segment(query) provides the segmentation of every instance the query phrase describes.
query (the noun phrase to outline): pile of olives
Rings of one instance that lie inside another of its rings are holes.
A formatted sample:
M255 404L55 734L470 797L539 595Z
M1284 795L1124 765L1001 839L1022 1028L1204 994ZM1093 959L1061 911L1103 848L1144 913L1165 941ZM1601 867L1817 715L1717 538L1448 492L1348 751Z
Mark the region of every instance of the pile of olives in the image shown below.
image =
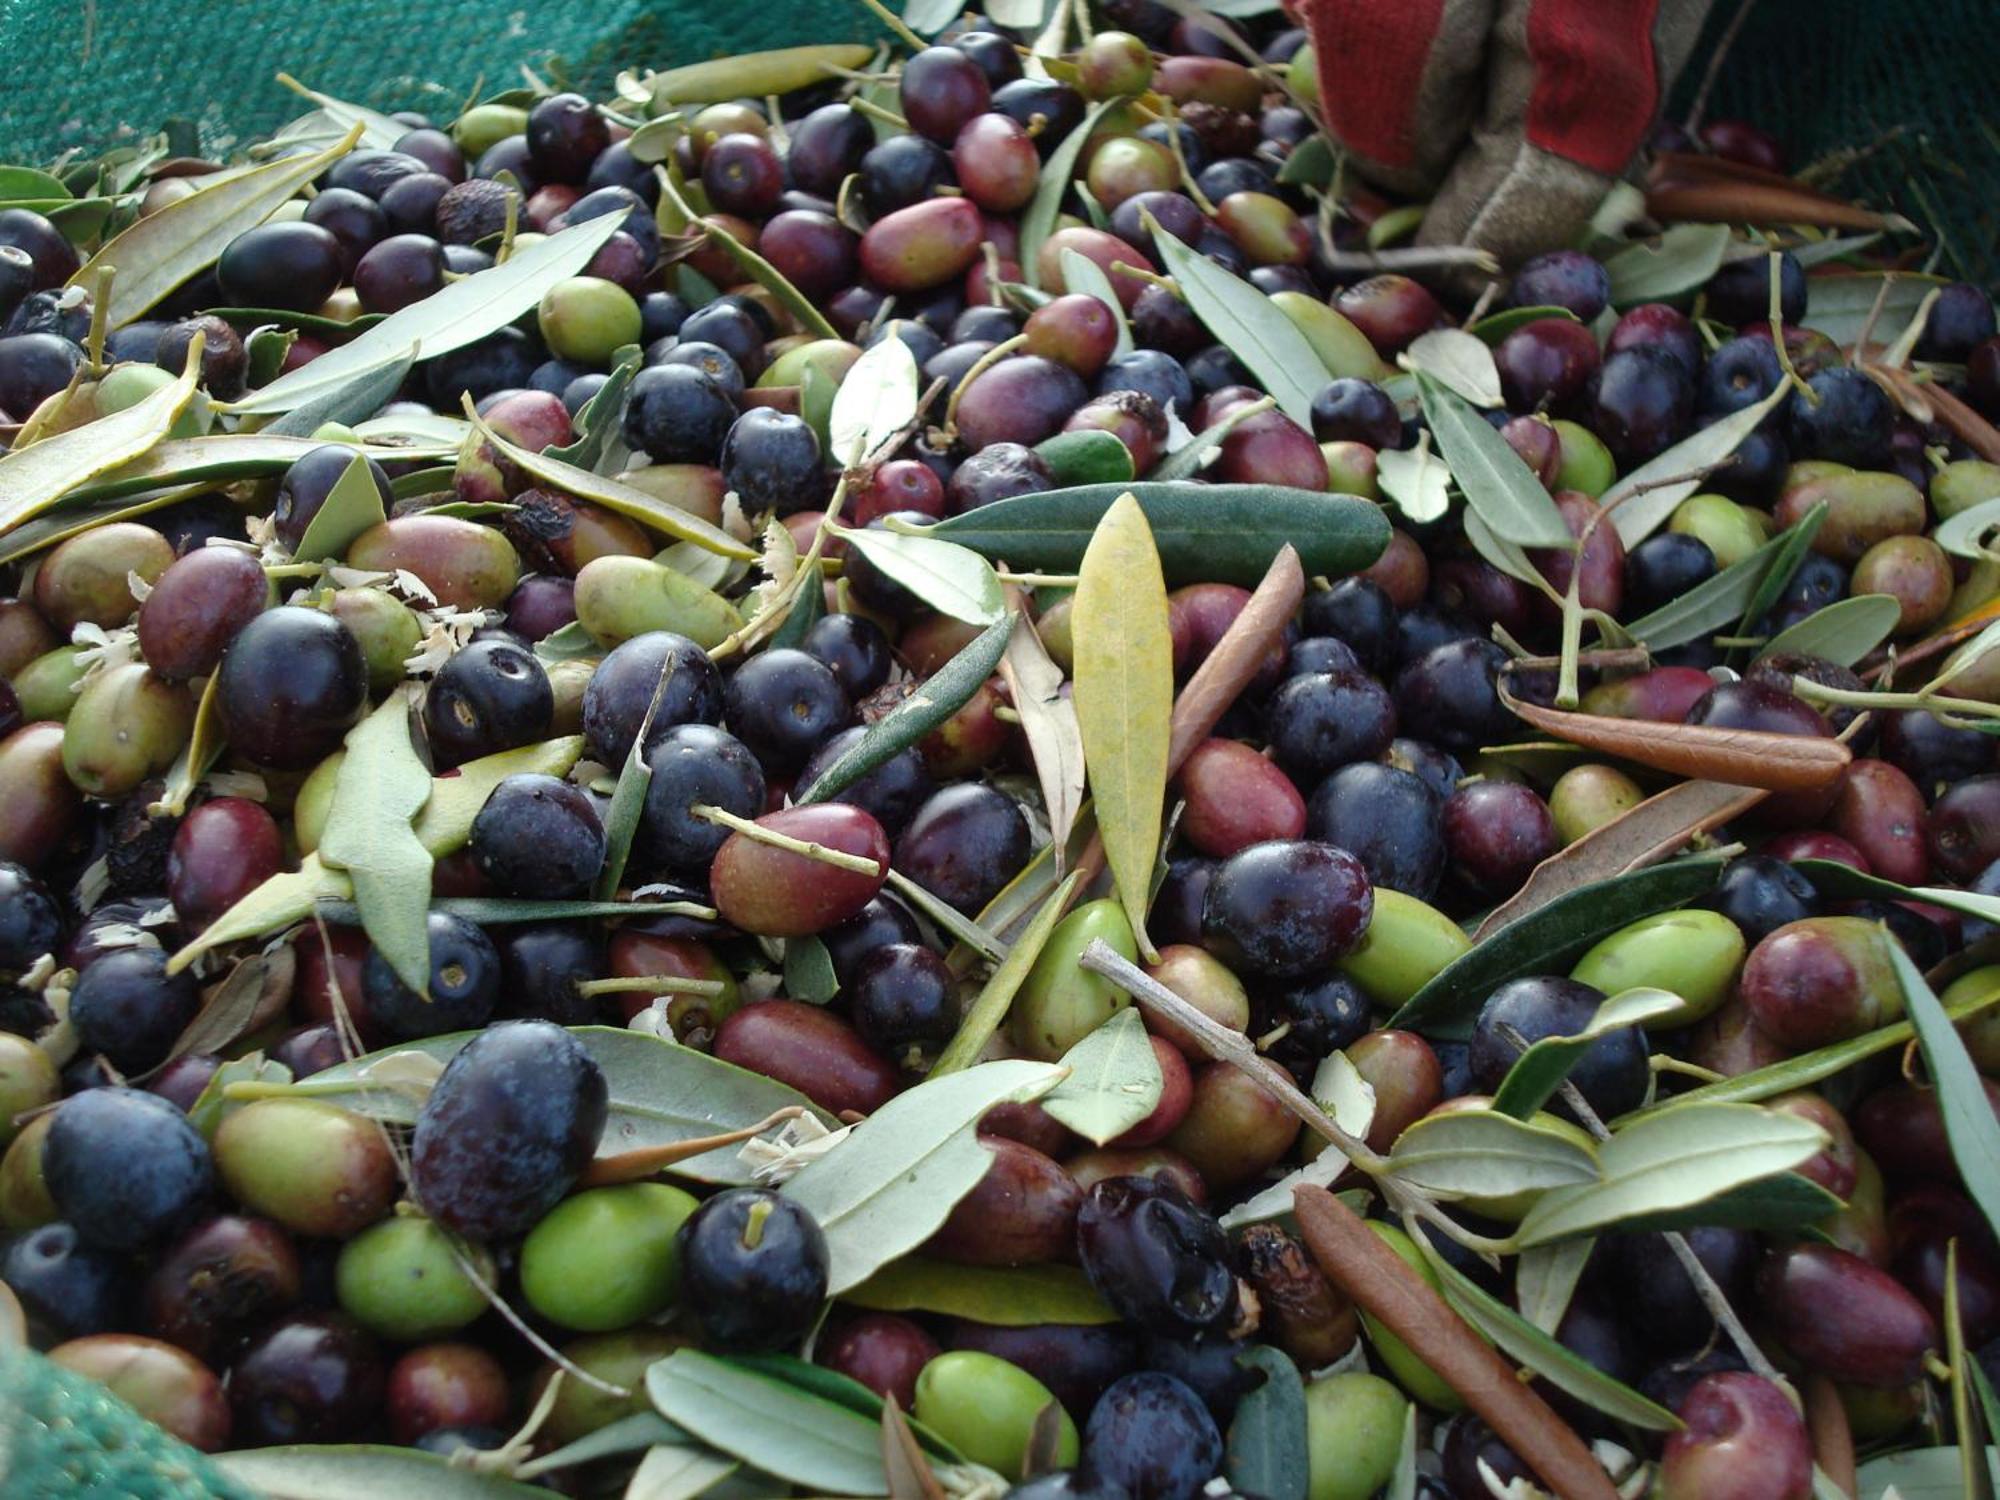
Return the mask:
M995 1105L975 1127L990 1164L915 1259L1064 1282L1090 1318L1026 1322L1003 1289L979 1306L832 1297L828 1232L776 1179L614 1164L628 1148L591 1028L630 1027L783 1085L837 1129L924 1085L995 967L966 924L1021 941L1019 893L1057 841L1014 659L886 751L881 739L983 632L851 542L1068 489L1063 436L1109 433L1138 481L1218 427L1182 484L1263 485L1381 505L1396 528L1369 566L1319 578L1176 770L1144 931L1102 873L1059 913L981 1057L1059 1061L1132 1004L1081 956L1101 942L1305 1088L1336 1062L1368 1093L1371 1151L1436 1115L1489 1110L1524 1047L1583 1031L1609 995L1657 988L1679 1006L1591 1040L1536 1123L1571 1140L1681 1091L1876 1034L1905 1015L1896 950L1932 977L1999 1112L2000 944L1960 896L2000 897L2000 650L1947 656L1997 610L2000 564L1943 526L1999 496L2000 336L1984 289L1940 282L1906 353L1953 405L1919 408L1813 323L1816 286L1877 273L1868 243L1832 260L1794 232L1655 303L1617 297L1606 244L1536 257L1476 306L1448 260L1373 270L1397 207L1355 182L1318 213L1315 58L1282 16L1198 20L1148 0L1105 0L1086 43L1044 62L1004 28L967 21L874 74L759 88L761 61L699 101L505 96L347 152L268 219L226 226L206 267L125 321L94 328L88 221L0 207L0 545L0 1275L38 1346L195 1449L390 1442L446 1455L499 1448L542 1406L529 1448L546 1453L649 1406L646 1371L678 1350L804 1356L896 1404L1023 1500L1184 1500L1228 1491L1231 1422L1267 1379L1245 1351L1273 1349L1303 1377L1310 1500L1369 1500L1393 1479L1414 1408L1419 1495L1478 1500L1534 1470L1275 1214L1243 1205L1327 1148L1260 1074L1148 1007L1158 1103L1122 1134L1094 1143L1034 1101ZM1966 1346L2000 1379L2000 1246L1957 1162L1935 1080L1893 1046L1752 1097L1825 1133L1799 1173L1841 1204L1804 1232L1716 1221L1602 1232L1549 1334L1571 1354L1680 1418L1664 1440L1538 1378L1558 1420L1651 1469L1662 1500L1805 1500L1816 1448L1791 1387L1822 1380L1863 1453L1922 1445L1951 1306ZM1545 941L1455 1023L1387 1025L1536 874L1674 783L1648 760L1554 743L1513 709L1557 704L1594 719L1845 740L1853 759L1822 787L1778 792L1654 849L1716 867L1697 895ZM365 898L263 926L242 917L289 881L325 878L357 823L354 730L401 701L434 791L490 783L459 827L415 825L431 856L427 984L376 945ZM611 216L619 228L493 332L416 363L376 408L288 437L229 407L571 227ZM1421 515L1392 475L1435 444L1399 355L1468 319L1489 351L1500 400L1480 410L1579 543L1494 557L1459 494ZM1272 407L1232 328L1210 325L1164 271L1167 234L1230 277L1312 347L1310 414ZM198 391L151 449L11 511L10 463L159 398L199 346ZM863 458L834 453L825 394L889 340L905 347L929 403ZM1602 502L1639 467L1760 404L1766 414L1630 547ZM1170 579L1165 622L1178 686L1233 636L1253 594L1213 575ZM1082 643L1072 575L1007 574L1008 602L1067 679ZM1660 645L1646 623L1711 597L1782 534L1800 539L1724 624ZM1573 704L1562 683L1564 596L1654 647L1584 653ZM314 1077L402 1049L402 1112L360 1109ZM1801 634L1830 654L1758 648L1861 595L1891 601L1875 638ZM200 201L205 175L176 169L117 201L113 228ZM1457 1271L1511 1306L1517 1265L1430 1235ZM1703 149L1768 170L1783 154L1762 131L1718 121ZM1496 1196L1446 1205L1470 1237L1504 1235L1530 1204ZM1378 1195L1363 1212L1418 1279L1437 1275ZM537 1481L593 1493L631 1454ZM810 570L781 629L759 614L799 565ZM805 795L855 753L869 762L830 799ZM309 552L360 500L370 523ZM1749 1325L1748 1351L1716 1320L1717 1295Z

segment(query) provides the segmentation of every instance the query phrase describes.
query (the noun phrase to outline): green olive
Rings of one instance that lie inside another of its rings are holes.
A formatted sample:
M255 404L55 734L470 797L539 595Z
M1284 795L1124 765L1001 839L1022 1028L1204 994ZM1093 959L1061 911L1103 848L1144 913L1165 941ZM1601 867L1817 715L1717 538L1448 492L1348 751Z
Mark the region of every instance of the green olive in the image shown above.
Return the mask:
M1128 996L1108 979L1079 967L1080 956L1093 940L1100 938L1129 962L1136 962L1138 950L1133 930L1119 903L1106 898L1079 906L1055 926L1022 987L1012 1011L1011 1027L1014 1043L1030 1056L1052 1062L1130 1002Z
M1015 1364L983 1352L962 1350L945 1353L929 1360L917 1377L913 1411L916 1418L971 1459L1011 1479L1021 1477L1036 1419L1045 1408L1055 1405L1060 1418L1055 1463L1061 1469L1076 1463L1080 1440L1075 1424L1046 1386Z
M486 1297L461 1265L448 1234L426 1218L396 1214L362 1231L341 1249L335 1272L336 1294L343 1310L380 1336L405 1343L439 1338L471 1324L487 1310ZM491 1256L482 1248L467 1244L459 1247L489 1287L496 1276Z
M583 1191L561 1202L529 1232L520 1250L519 1277L524 1298L538 1314L563 1327L585 1332L607 1332L629 1326L670 1306L678 1288L675 1232L698 1205L688 1192L660 1183L636 1183Z
M1365 1372L1349 1371L1311 1382L1305 1389L1309 1500L1370 1500L1393 1475L1399 1456L1410 1403L1390 1381Z

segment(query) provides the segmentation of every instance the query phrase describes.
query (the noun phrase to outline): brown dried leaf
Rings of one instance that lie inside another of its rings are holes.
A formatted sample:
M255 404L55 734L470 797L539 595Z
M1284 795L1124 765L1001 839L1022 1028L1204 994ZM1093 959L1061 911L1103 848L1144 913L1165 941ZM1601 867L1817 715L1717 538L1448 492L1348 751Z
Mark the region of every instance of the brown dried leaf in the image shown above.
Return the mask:
M894 1396L884 1398L881 1423L881 1444L883 1465L887 1480L888 1500L945 1500L945 1493L916 1439Z
M1552 901L1586 885L1613 878L1667 859L1695 837L1753 808L1769 794L1763 789L1705 780L1693 780L1677 784L1639 804L1539 864L1516 895L1490 912L1473 936L1477 943Z
M244 1035L273 1020L290 999L296 968L296 954L290 943L241 959L206 995L201 1008L181 1034L169 1054L169 1061L188 1054L219 1052Z
M1919 382L1906 371L1871 365L1868 372L1894 386L1901 397L1923 400L1932 408L1937 419L1981 458L1991 462L2000 462L2000 430L1951 392L1936 384Z
M1873 231L1909 228L1909 221L1897 215L1880 213L1821 192L1788 176L1716 156L1693 153L1660 153L1655 159L1647 190L1648 211L1657 219L1706 222L1808 224Z
M1616 718L1552 710L1517 700L1503 690L1505 705L1526 723L1543 732L1593 750L1681 776L1777 791L1824 789L1838 779L1853 757L1845 744L1833 739Z
M1048 654L1026 613L1018 616L999 667L1021 721L1044 800L1059 865L1082 805L1086 781L1082 736L1073 701L1062 693L1063 673Z
M1294 1192L1294 1210L1301 1234L1321 1269L1345 1293L1403 1341L1433 1371L1447 1382L1539 1476L1544 1485L1566 1500L1616 1500L1618 1492L1583 1440L1526 1384L1500 1354L1456 1315L1436 1292L1349 1208L1327 1190L1303 1185Z
M1038 1411L1032 1424L1023 1462L1023 1478L1030 1478L1055 1471L1062 1467L1060 1453L1065 1412L1060 1403L1051 1400Z

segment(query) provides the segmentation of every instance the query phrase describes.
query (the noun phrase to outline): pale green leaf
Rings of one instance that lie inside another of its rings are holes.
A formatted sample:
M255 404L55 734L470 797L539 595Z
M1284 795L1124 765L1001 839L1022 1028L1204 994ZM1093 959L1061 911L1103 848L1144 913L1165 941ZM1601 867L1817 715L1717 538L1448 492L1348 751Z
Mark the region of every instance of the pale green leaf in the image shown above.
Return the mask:
M1043 1108L1060 1122L1100 1147L1146 1119L1159 1103L1164 1080L1147 1031L1137 1010L1127 1006L1070 1048L1060 1062L1070 1072L1043 1098Z
M1459 329L1435 329L1416 338L1396 361L1404 370L1423 373L1475 406L1496 409L1504 404L1498 369L1492 349L1478 337Z
M845 1141L786 1183L782 1191L810 1212L827 1237L830 1258L829 1293L834 1296L866 1280L883 1265L930 1239L954 1205L977 1185L991 1164L991 1156L976 1138L975 1123L993 1105L1008 1100L1026 1101L1042 1096L1064 1075L1061 1067L1022 1059L984 1064L924 1082L896 1096L857 1127Z
M293 556L301 563L342 558L353 540L388 518L381 494L374 481L368 458L357 451L310 520Z
M1749 435L1791 396L1790 387L1783 383L1763 400L1699 430L1615 481L1599 500L1628 552L1668 521L1683 501L1701 489L1708 470L1728 459Z
M1894 596L1876 593L1852 596L1825 606L1771 638L1757 653L1757 659L1788 654L1804 654L1851 668L1890 637L1901 619L1901 604Z
M1498 1197L1517 1193L1597 1185L1601 1169L1588 1147L1553 1129L1517 1120L1494 1110L1471 1110L1427 1117L1403 1131L1389 1155L1389 1171L1400 1180L1443 1197Z
M182 284L211 266L235 237L259 225L302 188L352 149L363 133L357 124L338 143L318 153L285 157L206 186L197 181L196 190L135 221L96 252L71 278L68 285L95 289L100 269L116 268L107 300L108 327L117 329L139 318Z
M646 1391L661 1414L712 1447L752 1464L757 1469L806 1487L811 1493L872 1496L886 1493L877 1422L793 1384L692 1349L682 1349L651 1366L646 1375Z
M1612 304L1620 309L1641 303L1669 300L1702 286L1722 267L1731 243L1731 229L1724 224L1682 224L1671 227L1661 236L1657 245L1640 243L1610 255L1602 262L1611 282Z
M373 1500L544 1500L549 1491L451 1463L446 1457L400 1446L355 1444L351 1445L278 1447L245 1450L215 1455L213 1460L225 1473L267 1500L354 1500L361 1495Z
M1545 1334L1555 1335L1597 1241L1582 1237L1524 1251L1516 1261L1515 1296L1522 1317Z
M1417 375L1419 399L1441 455L1470 505L1499 537L1525 547L1573 548L1575 541L1547 489L1502 436L1465 401L1427 375Z
M323 863L348 874L370 943L409 988L427 998L430 981L429 943L426 926L433 860L411 825L430 797L432 779L410 740L411 699L398 691L349 732L318 854Z
M838 534L874 567L943 615L982 627L992 626L1006 617L1007 609L1004 589L991 563L971 549L946 541L885 530L838 528Z
M1415 448L1382 450L1376 454L1376 475L1379 488L1410 521L1421 524L1441 519L1449 509L1449 472L1445 464L1424 443Z
M1154 224L1154 241L1158 254L1191 310L1218 340L1224 342L1292 420L1310 431L1312 400L1324 384L1324 368L1312 345L1292 320L1261 291L1185 245L1165 229Z
M941 1054L930 1075L933 1079L971 1066L1003 1022L1014 999L1056 925L1065 913L1079 876L1073 871L1045 897L1033 920L1012 945L1003 961L995 968L971 1006L966 1011L956 1034Z
M1124 102L1114 98L1096 102L1077 127L1055 148L1041 168L1036 193L1021 217L1019 227L1019 259L1027 286L1041 288L1038 266L1040 248L1054 230L1066 194L1075 177L1078 158L1104 115Z
M1117 334L1114 356L1130 353L1134 346L1127 316L1107 274L1097 263L1073 248L1065 247L1059 256L1064 286L1069 293L1093 296L1108 308L1116 324Z
M701 1447L660 1445L649 1450L627 1484L623 1500L691 1500L713 1488L738 1470L741 1461Z
M1625 1220L1693 1206L1800 1165L1824 1148L1826 1137L1818 1127L1799 1117L1742 1105L1694 1103L1635 1118L1598 1149L1603 1181L1545 1194L1522 1222L1516 1241L1524 1248L1598 1230Z
M1224 1471L1235 1493L1267 1500L1307 1500L1309 1465L1307 1404L1304 1384L1297 1366L1285 1353L1264 1345L1254 1345L1237 1357L1236 1365L1261 1375L1263 1380L1239 1400L1227 1434Z
M998 1326L1027 1327L1045 1323L1090 1326L1116 1322L1118 1316L1104 1303L1078 1268L1060 1264L1001 1267L972 1266L909 1254L887 1264L867 1280L840 1295L844 1303L873 1310L940 1314Z
M2000 525L2000 495L1959 511L1941 523L1932 534L1932 539L1947 553L1975 561L1992 559L1995 555L1990 546L1992 534Z
M862 353L841 380L833 396L829 420L830 456L842 466L854 466L916 416L920 394L920 374L910 347L899 338L884 338Z
M1571 1035L1545 1037L1534 1042L1518 1056L1494 1096L1494 1109L1526 1121L1556 1093L1569 1073L1599 1036L1618 1029L1641 1026L1647 1022L1686 1009L1683 998L1658 988L1635 988L1604 999L1582 1030Z
M2000 1227L2000 1125L1988 1101L1982 1077L1968 1054L1964 1041L1922 975L1897 941L1886 943L1928 1071L1936 1087L1952 1156L1967 1190L1992 1226Z

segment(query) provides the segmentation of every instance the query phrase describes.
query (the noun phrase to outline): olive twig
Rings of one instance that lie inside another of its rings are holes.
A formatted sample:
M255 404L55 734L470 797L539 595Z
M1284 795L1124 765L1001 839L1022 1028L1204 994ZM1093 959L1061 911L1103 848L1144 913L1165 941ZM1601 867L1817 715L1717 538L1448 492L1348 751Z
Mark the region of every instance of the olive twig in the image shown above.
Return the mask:
M808 859L860 874L878 876L884 873L883 864L869 857L831 848L822 844L789 836L712 804L696 804L689 809L694 817L727 828L753 841L775 847Z
M665 995L691 995L712 997L722 994L727 987L723 981L695 979L672 975L640 975L604 978L577 982L575 989L580 996L592 996L610 993L651 993Z
M956 418L963 395L985 371L1016 352L1027 343L1027 335L1021 334L1000 342L980 356L960 379L949 398L940 432L942 440L938 445L947 448L956 441Z

